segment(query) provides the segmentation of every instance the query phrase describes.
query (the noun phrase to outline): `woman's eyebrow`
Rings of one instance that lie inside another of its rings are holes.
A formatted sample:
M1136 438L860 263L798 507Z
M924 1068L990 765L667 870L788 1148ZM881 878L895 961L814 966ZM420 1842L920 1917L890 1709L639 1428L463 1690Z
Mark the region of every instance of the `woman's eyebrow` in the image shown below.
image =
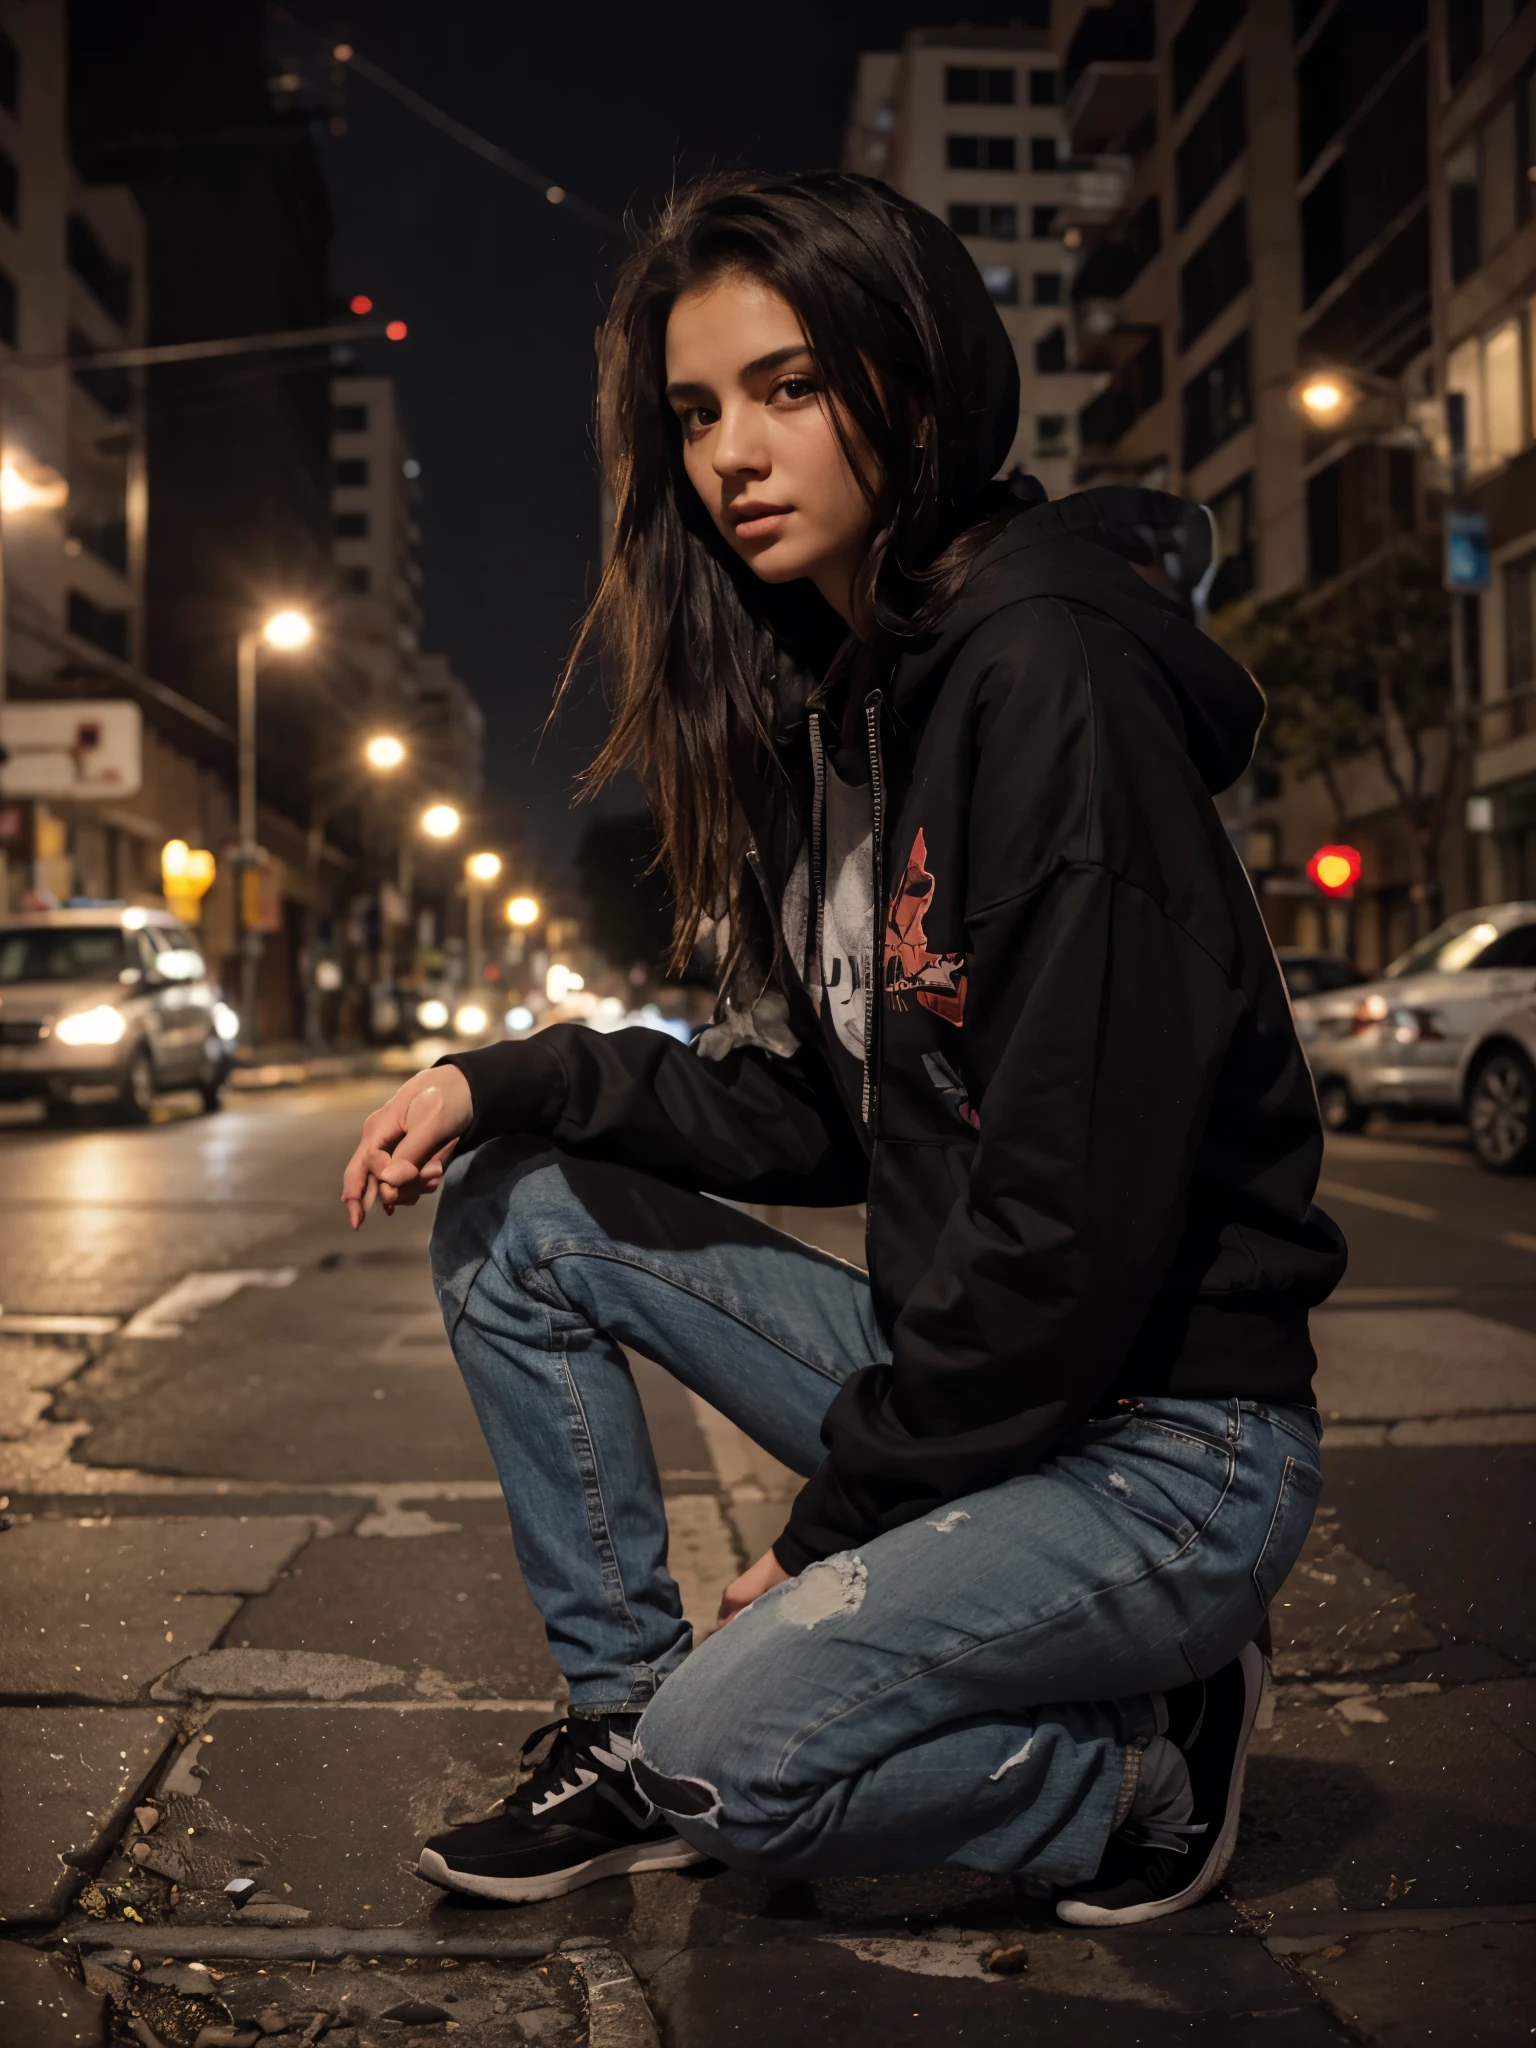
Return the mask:
M808 344L803 342L782 348L758 358L745 365L739 374L744 380L768 373L799 356L809 356L813 353Z

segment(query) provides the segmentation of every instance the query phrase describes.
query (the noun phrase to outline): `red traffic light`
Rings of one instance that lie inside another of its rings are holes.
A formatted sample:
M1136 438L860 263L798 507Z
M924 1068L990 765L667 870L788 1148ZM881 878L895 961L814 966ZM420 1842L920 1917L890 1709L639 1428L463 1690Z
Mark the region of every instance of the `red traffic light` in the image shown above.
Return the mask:
M1306 873L1315 886L1328 897L1341 899L1351 897L1362 873L1362 856L1353 846L1329 844L1318 848L1306 863Z
M349 302L349 309L354 315L363 316L373 311L374 302L369 296L360 293L352 297Z

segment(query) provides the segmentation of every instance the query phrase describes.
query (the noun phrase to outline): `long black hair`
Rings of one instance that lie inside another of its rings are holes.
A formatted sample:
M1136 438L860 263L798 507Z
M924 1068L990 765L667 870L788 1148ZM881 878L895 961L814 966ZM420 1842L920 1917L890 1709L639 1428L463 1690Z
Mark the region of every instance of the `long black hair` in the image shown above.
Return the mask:
M639 772L655 812L676 901L675 956L686 959L704 920L730 916L743 853L731 779L758 749L771 773L776 682L784 666L821 669L843 628L810 584L763 584L724 542L685 472L680 427L665 397L665 330L678 296L728 274L748 274L782 296L800 319L827 395L828 412L856 477L855 442L874 454L870 539L854 588L856 613L875 640L918 632L960 584L990 512L989 485L1005 459L1017 424L1018 375L1010 343L970 255L943 224L878 181L838 172L775 178L738 176L709 179L675 196L622 270L599 344L598 443L615 514L612 553L571 655L562 689L586 654L599 653L613 713L610 735L584 781L593 790L627 767Z

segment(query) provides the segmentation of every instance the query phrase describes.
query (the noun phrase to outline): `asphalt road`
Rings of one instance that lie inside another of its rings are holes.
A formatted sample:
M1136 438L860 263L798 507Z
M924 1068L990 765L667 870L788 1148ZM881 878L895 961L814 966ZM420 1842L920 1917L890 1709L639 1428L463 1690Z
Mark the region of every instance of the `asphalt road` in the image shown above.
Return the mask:
M1533 1872L1531 1502L1536 1499L1536 1182L1486 1176L1452 1130L1401 1126L1331 1143L1321 1197L1350 1237L1349 1275L1316 1327L1328 1438L1324 1502L1304 1560L1275 1607L1277 1714L1252 1756L1244 1833L1225 1896L1168 1927L1224 1940L1067 1939L1039 1905L965 1872L781 1888L718 1870L607 1883L546 1907L466 1914L409 1875L420 1834L494 1799L526 1735L559 1708L560 1682L519 1579L494 1476L442 1335L425 1270L429 1207L349 1233L335 1190L359 1120L388 1085L365 1080L237 1099L211 1119L170 1104L147 1130L0 1128L0 1566L0 1932L47 1944L62 1926L154 1959L244 1956L251 1997L315 2009L314 1963L367 2048L373 2012L416 2004L448 1956L464 2048L509 2038L598 2043L592 1959L682 2048L768 2047L837 2030L855 2044L975 2040L1313 2043L1528 2040ZM780 1527L790 1476L640 1360L686 1610L704 1623L724 1580ZM95 1965L93 1992L0 1938L0 2023L43 1969L48 2000L101 1999L170 2043L225 2020L181 1963L157 1984ZM856 1256L857 1218L799 1212L771 1219ZM382 1951L395 1975L373 2000L340 1963ZM238 1863L264 1890L238 1921L220 1886ZM1004 1977L982 1959L1022 1943L1028 1969ZM244 2011L239 1971L220 1990L228 2014Z

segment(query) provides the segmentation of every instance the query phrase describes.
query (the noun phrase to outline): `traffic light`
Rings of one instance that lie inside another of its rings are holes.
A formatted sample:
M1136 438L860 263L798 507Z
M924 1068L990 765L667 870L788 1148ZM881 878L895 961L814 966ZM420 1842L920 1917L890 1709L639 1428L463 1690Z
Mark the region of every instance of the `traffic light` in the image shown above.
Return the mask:
M1362 872L1362 859L1358 850L1350 845L1326 844L1316 850L1306 864L1306 873L1315 886L1325 895L1334 899L1346 899L1352 896Z

